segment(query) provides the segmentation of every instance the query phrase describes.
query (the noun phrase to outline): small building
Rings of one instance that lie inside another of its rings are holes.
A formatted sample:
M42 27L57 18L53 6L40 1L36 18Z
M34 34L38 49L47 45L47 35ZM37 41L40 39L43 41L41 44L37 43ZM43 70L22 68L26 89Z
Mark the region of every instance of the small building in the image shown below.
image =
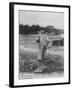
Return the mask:
M64 35L62 34L58 35L49 35L49 37L50 41L49 39L50 42L48 46L48 47L57 46L64 46Z

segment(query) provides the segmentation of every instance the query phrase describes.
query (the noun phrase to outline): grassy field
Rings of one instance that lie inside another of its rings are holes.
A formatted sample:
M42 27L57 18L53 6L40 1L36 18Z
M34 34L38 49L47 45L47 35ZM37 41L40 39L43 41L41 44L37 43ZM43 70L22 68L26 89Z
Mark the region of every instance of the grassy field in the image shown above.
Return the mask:
M58 73L60 77L60 73L63 73L64 71L64 51L63 47L56 47L48 48L46 52L45 59L43 61L39 61L37 60L38 56L38 47L36 41L36 37L38 36L34 35L23 35L25 36L20 35L19 40L19 70L20 74L24 75L22 74L28 74L26 73L31 74L39 75L37 74L41 75L39 74L43 75L46 74L44 75L48 74L48 75L52 73L52 75L54 75L53 73Z

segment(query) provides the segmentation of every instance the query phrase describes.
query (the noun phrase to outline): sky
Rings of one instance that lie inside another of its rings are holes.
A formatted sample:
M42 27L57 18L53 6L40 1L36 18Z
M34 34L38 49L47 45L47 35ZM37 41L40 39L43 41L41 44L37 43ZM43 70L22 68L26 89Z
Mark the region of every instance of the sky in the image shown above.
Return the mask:
M32 25L37 25L37 24L44 27L51 25L52 25L56 28L60 29L64 29L64 13L56 12L49 12L41 11L43 12L37 11L19 11L19 24L27 25L25 24L27 24L31 26Z

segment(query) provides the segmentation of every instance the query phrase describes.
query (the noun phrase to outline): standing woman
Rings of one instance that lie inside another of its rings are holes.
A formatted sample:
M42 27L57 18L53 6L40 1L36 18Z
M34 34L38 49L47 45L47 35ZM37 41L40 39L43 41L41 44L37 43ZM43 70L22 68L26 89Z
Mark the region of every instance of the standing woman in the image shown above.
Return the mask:
M37 41L38 45L38 49L39 51L38 56L38 60L44 60L45 56L45 55L47 48L46 49L48 42L48 38L46 33L44 33L44 30L41 30L39 33L39 34L36 41Z

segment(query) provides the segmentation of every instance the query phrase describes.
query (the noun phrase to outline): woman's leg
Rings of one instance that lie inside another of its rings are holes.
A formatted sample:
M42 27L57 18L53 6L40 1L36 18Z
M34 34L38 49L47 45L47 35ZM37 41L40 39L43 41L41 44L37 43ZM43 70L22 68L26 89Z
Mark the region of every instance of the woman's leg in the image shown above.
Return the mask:
M42 60L42 48L40 46L38 49L38 60Z
M42 60L44 60L45 59L46 47L45 45L42 50Z

